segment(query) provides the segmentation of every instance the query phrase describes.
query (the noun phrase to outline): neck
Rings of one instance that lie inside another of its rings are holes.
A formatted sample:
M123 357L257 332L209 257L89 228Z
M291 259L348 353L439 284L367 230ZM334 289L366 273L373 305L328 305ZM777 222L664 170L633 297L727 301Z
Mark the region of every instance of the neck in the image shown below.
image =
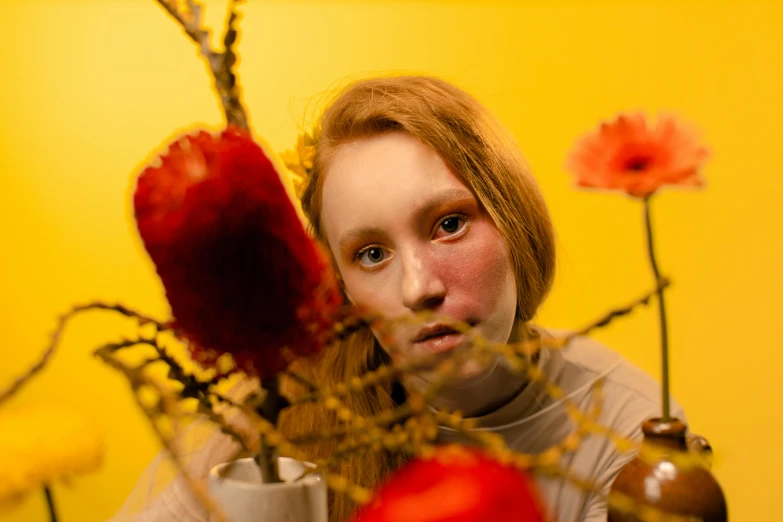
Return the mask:
M495 360L484 373L465 381L449 386L444 387L430 403L433 408L453 411L458 410L462 412L465 417L478 417L486 415L502 407L510 402L523 390L527 383L527 379L512 370L502 360Z
M528 381L527 377L511 369L501 355L497 355L488 368L477 375L468 379L443 388L431 402L431 406L437 409L461 411L465 417L478 417L486 415L506 405L521 393ZM527 328L517 320L514 325L508 340L509 343L519 342Z

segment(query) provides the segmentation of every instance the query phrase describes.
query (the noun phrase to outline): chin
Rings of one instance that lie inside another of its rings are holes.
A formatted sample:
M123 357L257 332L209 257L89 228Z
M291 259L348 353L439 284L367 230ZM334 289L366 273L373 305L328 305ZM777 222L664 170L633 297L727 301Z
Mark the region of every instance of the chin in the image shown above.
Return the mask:
M446 387L451 388L460 388L470 386L482 381L493 371L497 363L497 359L493 359L489 364L481 364L477 359L469 359L462 364L459 368L448 377L445 383ZM420 378L424 382L425 386L433 383L439 380L437 373L431 372L421 374Z

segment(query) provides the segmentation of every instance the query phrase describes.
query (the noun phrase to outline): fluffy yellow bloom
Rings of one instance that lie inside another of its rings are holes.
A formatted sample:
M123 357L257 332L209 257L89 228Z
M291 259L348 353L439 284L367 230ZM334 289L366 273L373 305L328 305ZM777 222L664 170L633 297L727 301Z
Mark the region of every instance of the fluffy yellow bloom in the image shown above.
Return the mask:
M313 161L315 154L315 140L311 134L304 133L299 136L294 150L288 150L280 154L280 156L288 169L289 169L297 197L301 197L302 191L313 166Z
M9 507L29 492L39 490L55 481L96 470L101 465L103 454L103 436L94 424L84 417L62 408L49 406L38 406L29 408L0 411L0 490L0 508Z

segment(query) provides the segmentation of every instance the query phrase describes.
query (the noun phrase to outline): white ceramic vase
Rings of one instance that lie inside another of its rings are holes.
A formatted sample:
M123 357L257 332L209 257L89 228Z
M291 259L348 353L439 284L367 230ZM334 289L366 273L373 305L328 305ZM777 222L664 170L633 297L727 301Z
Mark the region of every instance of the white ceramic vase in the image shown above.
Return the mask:
M252 458L247 458L216 466L209 472L209 492L221 507L229 522L328 522L327 505L327 487L322 476L317 474L310 474L297 481L304 471L313 465L285 457L278 458L279 473L283 483L267 484L262 483L260 470Z

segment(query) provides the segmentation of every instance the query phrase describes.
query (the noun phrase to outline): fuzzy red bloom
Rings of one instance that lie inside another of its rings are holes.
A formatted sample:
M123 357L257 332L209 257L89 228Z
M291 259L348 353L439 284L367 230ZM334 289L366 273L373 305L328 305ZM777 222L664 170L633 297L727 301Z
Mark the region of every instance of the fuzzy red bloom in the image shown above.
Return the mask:
M282 349L286 347L294 354L303 356L322 349L322 339L341 303L340 292L327 257L305 231L271 161L245 131L230 127L217 137L203 131L180 137L160 159L160 166L148 166L139 176L134 201L138 230L162 280L177 328L191 342L194 358L209 365L222 353L231 353L240 368L263 377L281 370L288 363Z
M475 449L447 446L437 449L434 458L414 460L392 476L377 492L373 500L357 512L351 522L542 522L544 517L541 503L527 475L516 468L503 464Z
M602 124L596 132L583 138L575 147L569 159L568 167L576 176L578 186L622 190L635 197L644 198L653 194L664 185L701 186L703 182L698 171L708 154L706 149L698 144L695 137L673 118L665 117L658 120L655 125L649 125L642 114L619 115L614 122Z

